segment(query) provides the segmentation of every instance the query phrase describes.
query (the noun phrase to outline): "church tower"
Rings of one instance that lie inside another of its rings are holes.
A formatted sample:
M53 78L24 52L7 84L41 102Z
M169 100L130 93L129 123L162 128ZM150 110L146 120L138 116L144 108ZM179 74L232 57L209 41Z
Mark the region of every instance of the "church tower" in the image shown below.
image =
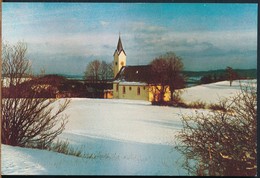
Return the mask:
M120 34L119 36L119 41L118 39L117 49L115 51L113 57L114 55L114 77L116 76L119 71L120 71L121 67L126 66L126 54L123 48L123 45L122 44Z

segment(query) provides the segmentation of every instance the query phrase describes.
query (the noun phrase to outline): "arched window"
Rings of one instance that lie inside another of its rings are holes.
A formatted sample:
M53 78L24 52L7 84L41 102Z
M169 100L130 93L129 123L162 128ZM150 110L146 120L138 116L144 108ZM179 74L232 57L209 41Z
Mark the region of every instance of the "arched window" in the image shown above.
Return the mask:
M140 95L140 87L138 87L137 90L137 95Z
M131 92L132 89L130 85L129 89Z
M118 92L119 87L117 83L116 86L116 92Z

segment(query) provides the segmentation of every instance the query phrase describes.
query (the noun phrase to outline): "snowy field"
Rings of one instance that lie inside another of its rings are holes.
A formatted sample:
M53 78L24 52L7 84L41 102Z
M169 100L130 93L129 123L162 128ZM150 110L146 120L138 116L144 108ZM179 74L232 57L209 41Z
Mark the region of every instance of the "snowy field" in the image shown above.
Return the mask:
M69 107L66 112L69 116L69 121L64 132L59 137L58 139L67 140L76 148L81 149L83 153L94 156L91 158L81 158L43 150L14 147L2 145L2 175L105 175L187 175L187 172L181 167L181 163L182 156L174 148L176 141L175 137L177 133L182 127L181 120L181 114L191 114L196 110L170 107L151 106L150 102L129 100L105 99L85 99L73 98ZM188 102L200 100L209 103L215 103L222 97L229 97L239 91L239 81L233 82L233 86L229 88L229 82L225 81L212 84L197 86L189 88L184 91L182 96L184 100Z

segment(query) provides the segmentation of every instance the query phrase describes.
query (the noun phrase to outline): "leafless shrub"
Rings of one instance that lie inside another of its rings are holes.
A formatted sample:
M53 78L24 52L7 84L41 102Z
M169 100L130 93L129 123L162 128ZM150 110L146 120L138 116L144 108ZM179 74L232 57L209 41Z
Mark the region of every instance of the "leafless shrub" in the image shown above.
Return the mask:
M52 144L48 147L48 150L56 152L61 153L68 155L70 155L78 157L83 157L82 151L79 149L74 148L70 146L69 147L69 142L67 141L62 141L58 140L58 141Z
M2 118L1 123L2 131L1 136L3 144L26 147L45 148L63 131L67 122L67 116L62 114L69 104L70 100L66 99L59 103L59 108L53 105L58 104L55 99L39 98L33 98L36 94L34 90L23 89L27 87L21 87L25 77L33 77L30 72L31 68L29 60L26 57L27 48L26 44L22 42L18 42L16 45L12 46L8 44L3 44L2 63L2 71L4 78L9 80L9 85L4 87L7 92L3 93L2 106Z
M245 86L241 86L241 91L236 96L231 98L227 101L221 103L218 105L225 109L219 110L210 110L203 112L198 112L198 110L194 116L182 116L183 127L178 136L180 142L176 148L186 157L183 166L192 174L199 175L222 176L255 176L257 168L256 160L257 158L256 143L257 129L257 99L256 84L249 84Z
M209 109L217 111L221 111L225 112L226 110L226 108L220 103L224 103L222 102L221 102L217 104L210 104L208 107Z
M188 104L187 104L189 108L198 109L205 109L206 107L206 103L201 101L194 101L196 102L192 102Z

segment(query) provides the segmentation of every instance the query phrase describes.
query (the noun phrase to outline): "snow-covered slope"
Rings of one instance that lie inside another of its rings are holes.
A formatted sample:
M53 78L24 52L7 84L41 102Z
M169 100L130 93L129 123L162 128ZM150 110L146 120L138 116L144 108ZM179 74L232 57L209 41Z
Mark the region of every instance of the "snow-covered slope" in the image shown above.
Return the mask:
M67 140L74 146L81 149L85 154L89 155L93 154L95 159L86 159L63 155L46 151L26 149L17 147L3 146L3 151L2 168L3 174L34 174L91 175L181 175L186 175L185 171L181 169L177 162L180 158L180 154L174 150L174 134L182 127L179 118L179 109L174 108L153 106L148 102L120 100L90 99L78 99L74 98L66 112L69 114L69 122L63 134L59 135L59 139Z
M240 86L245 86L249 84L251 85L252 84L256 83L256 80L237 80L232 82L232 86L229 85L229 81L223 81L215 83L200 85L194 87L188 88L184 90L181 96L184 101L188 103L190 102L199 101L205 102L209 104L210 103L216 103L220 101L221 99L226 98L232 96L236 94L240 91Z
M67 140L76 148L81 149L83 153L95 156L92 158L80 158L47 151L2 145L2 174L7 175L14 174L29 175L33 174L42 175L187 175L187 173L181 166L181 156L174 148L176 142L175 135L182 127L180 119L181 114L188 114L194 112L194 110L169 107L152 106L149 102L143 101L108 99L93 99L73 98L69 108L65 111L69 116L69 121L64 132L59 137L59 139ZM183 98L188 101L195 101L199 99L202 101L211 102L217 101L219 96L229 96L234 94L239 91L239 82L235 81L231 88L228 82L220 82L213 84L199 86L188 88L183 94Z

